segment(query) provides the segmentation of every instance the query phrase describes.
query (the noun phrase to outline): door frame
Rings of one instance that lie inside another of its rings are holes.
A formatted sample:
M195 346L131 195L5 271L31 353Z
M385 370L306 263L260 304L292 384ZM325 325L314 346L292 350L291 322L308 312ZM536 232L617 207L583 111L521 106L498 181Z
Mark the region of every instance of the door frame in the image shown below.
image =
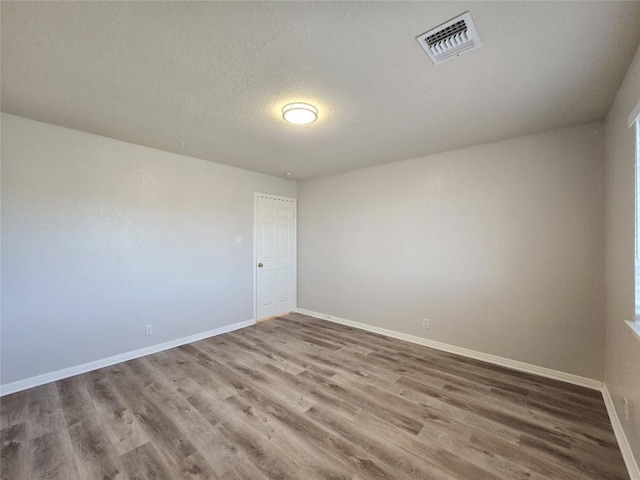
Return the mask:
M258 198L264 198L292 202L294 207L294 231L295 237L294 248L295 254L293 260L294 306L294 310L297 310L297 302L298 298L297 291L297 255L298 251L297 246L297 222L298 218L297 209L297 199L289 197L279 196L257 192L254 192L254 210L253 233L253 317L255 324L258 320L257 315L258 292L257 287L257 252L258 208Z

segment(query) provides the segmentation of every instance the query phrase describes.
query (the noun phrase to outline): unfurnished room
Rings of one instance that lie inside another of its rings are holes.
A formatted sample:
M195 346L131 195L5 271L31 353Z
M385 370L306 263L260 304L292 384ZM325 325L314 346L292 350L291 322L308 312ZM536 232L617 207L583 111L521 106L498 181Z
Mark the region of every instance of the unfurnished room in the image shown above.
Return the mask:
M228 1L0 1L0 480L376 480L640 480L640 1Z

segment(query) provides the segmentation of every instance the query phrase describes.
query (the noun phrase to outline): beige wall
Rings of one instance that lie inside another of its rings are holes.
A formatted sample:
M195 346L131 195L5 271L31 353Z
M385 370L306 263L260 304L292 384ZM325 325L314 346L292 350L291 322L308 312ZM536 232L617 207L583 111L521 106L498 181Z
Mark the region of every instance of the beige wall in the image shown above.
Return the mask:
M296 196L295 182L3 114L2 119L2 294L1 377L4 384L248 320L253 318L253 212L255 191L285 196ZM154 324L154 335L144 336L147 323ZM243 245L235 245L236 236L242 236Z
M603 378L604 252L604 148L602 124L598 123L547 132L298 183L299 219L299 307L316 311L594 379ZM422 329L421 318L431 319L431 329Z
M612 396L617 413L636 459L640 465L640 341L625 324L623 320L632 320L634 316L634 199L635 131L628 127L628 118L632 110L640 100L640 48L636 54L605 123L606 157L606 319L605 382ZM625 417L623 403L625 396L630 403L629 420Z

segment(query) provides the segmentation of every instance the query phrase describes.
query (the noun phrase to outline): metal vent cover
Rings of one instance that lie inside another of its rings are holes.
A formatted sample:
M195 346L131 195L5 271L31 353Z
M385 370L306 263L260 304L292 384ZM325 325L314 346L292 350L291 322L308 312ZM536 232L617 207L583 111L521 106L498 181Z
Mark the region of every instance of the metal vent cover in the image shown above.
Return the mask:
M436 65L478 48L482 46L472 19L470 12L466 12L415 38Z

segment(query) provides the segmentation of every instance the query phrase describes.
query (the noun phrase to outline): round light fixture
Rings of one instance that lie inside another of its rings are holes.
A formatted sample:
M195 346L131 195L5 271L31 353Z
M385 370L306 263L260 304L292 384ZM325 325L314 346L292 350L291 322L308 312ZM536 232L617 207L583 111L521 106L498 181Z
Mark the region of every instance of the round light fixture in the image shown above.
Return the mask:
M318 116L318 109L312 105L304 103L292 103L284 106L282 110L283 119L290 123L299 124L308 124L317 120Z

